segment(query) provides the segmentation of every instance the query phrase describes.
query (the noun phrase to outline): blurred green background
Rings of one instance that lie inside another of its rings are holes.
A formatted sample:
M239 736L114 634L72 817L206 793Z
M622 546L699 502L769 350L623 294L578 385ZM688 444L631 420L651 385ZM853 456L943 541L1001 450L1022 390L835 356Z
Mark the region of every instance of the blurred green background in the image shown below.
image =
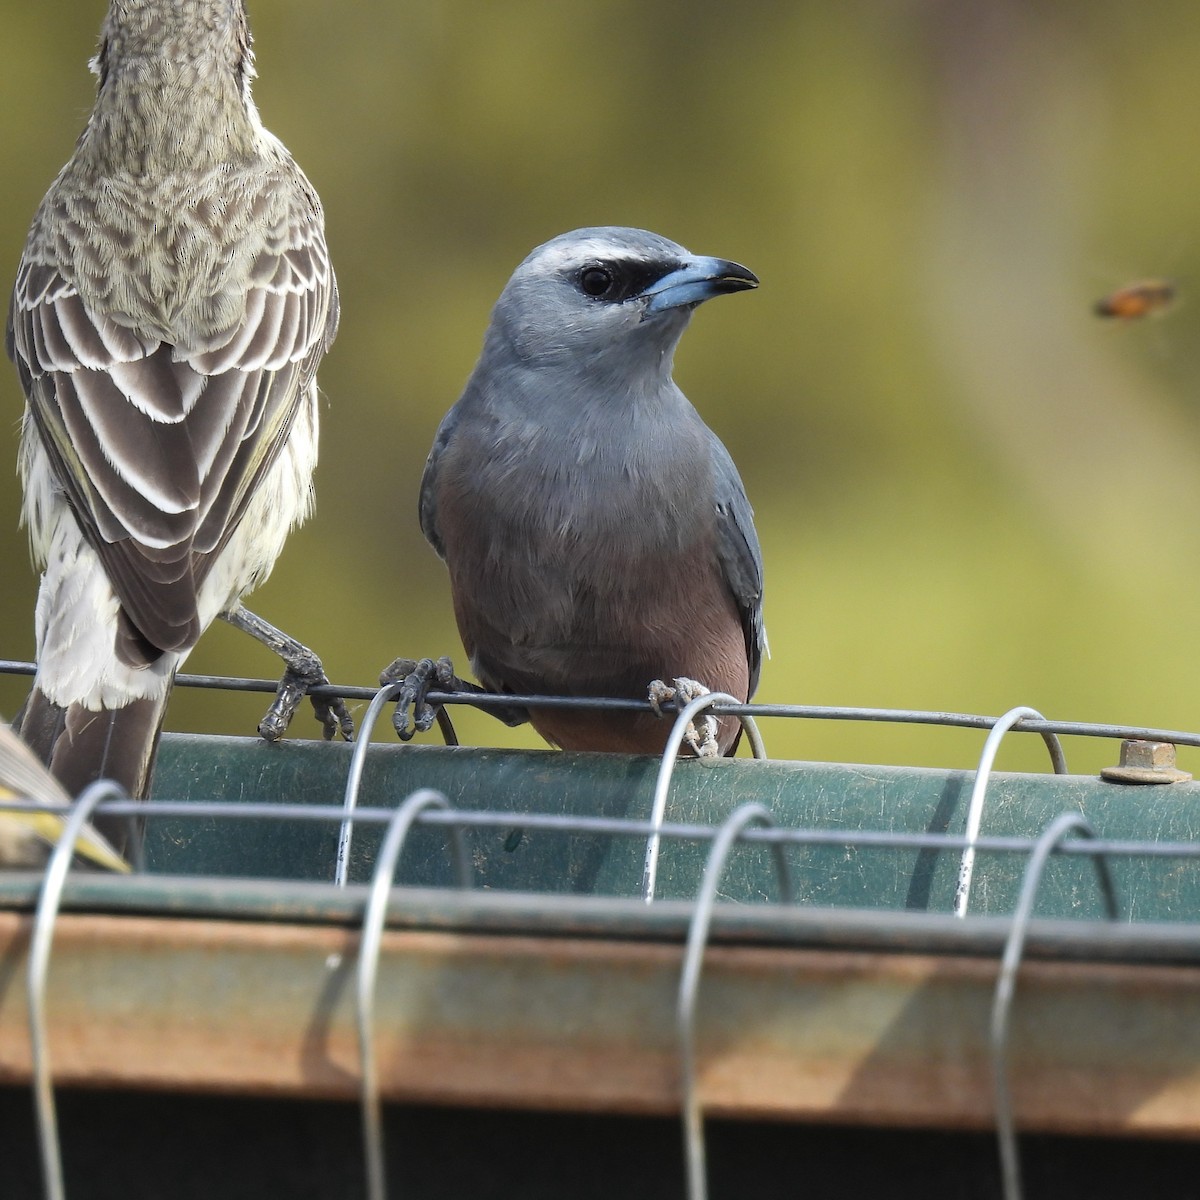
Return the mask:
M767 569L766 613L772 648L760 700L998 712L1026 703L1055 718L1200 728L1200 310L1194 282L1200 275L1200 7L1192 0L868 0L697 2L514 0L492 5L464 0L250 0L258 61L257 106L321 191L343 302L342 332L320 375L325 396L316 517L297 534L251 607L316 648L336 681L368 684L395 654L460 653L443 567L421 537L415 513L420 474L436 425L471 371L493 299L532 246L575 226L612 223L646 226L699 251L739 259L762 276L759 292L704 306L680 346L676 377L737 460L756 509ZM31 213L87 118L102 0L1 1L4 69L0 74L0 279L12 279ZM773 756L970 766L981 734L772 720L763 727ZM34 594L14 472L0 471L1 656L31 657ZM1144 275L1178 280L1183 303L1160 320L1114 326L1090 315L1097 296ZM177 691L168 728L251 732L264 700ZM222 625L194 652L188 669L264 677L277 671L270 655ZM457 719L465 741L538 746L536 735L466 714ZM14 463L21 400L14 372L0 373L6 432L0 457ZM1115 756L1115 746L1068 742L1072 769L1091 772ZM1041 742L1029 736L1008 741L1000 765L1041 767ZM0 681L0 708L11 714L26 685ZM293 736L315 737L316 725L302 712Z

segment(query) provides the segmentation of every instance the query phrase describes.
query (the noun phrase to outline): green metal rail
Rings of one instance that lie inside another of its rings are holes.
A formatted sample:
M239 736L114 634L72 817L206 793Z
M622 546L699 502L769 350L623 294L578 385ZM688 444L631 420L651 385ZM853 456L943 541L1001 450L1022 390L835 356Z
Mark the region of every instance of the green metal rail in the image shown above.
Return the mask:
M761 802L784 829L847 833L844 843L788 847L797 905L942 913L951 911L960 855L954 848L881 846L855 838L892 834L962 834L974 773L917 768L745 760L681 761L675 771L665 819L673 823L715 827L744 802ZM378 744L369 749L358 805L391 809L417 788L437 788L457 810L514 815L511 822L466 831L476 887L543 894L557 895L638 896L645 853L643 838L534 829L516 819L522 814L647 821L659 764L656 758ZM988 784L981 828L983 837L1032 839L1062 811L1081 812L1105 841L1190 844L1200 839L1200 784L1121 785L1091 777L996 773ZM315 805L341 804L352 749L345 745L297 741L271 746L258 740L177 735L164 738L156 776L155 799ZM149 872L303 880L331 879L338 829L334 823L152 817L147 824L146 865ZM1200 920L1200 859L1119 856L1111 859L1122 912L1135 922ZM1040 915L1095 918L1102 915L1092 863L1075 854L1054 859L1040 891ZM1026 854L981 850L972 890L971 913L1007 915L1013 911ZM431 887L453 884L447 828L415 828L396 879L402 884ZM706 839L665 839L656 894L665 899L694 898L708 846ZM749 843L734 850L720 895L732 901L767 902L777 897L770 856ZM379 826L357 825L350 878L368 879L381 834Z

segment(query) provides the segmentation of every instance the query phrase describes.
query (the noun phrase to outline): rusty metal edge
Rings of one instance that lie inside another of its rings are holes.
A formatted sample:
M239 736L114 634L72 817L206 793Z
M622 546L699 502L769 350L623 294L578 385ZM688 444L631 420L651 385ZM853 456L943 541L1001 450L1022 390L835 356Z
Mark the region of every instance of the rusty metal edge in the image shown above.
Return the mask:
M49 1039L58 1084L356 1098L358 1086L352 984L358 935L343 926L64 913L59 922L50 974ZM667 942L390 929L383 937L378 990L377 1051L382 1095L403 1101L589 1111L670 1112L678 1106L679 1078L673 1003L683 948ZM987 1128L992 1118L987 1029L997 965L991 958L727 944L709 949L697 1021L698 1079L706 1112L738 1116L883 1125ZM1033 962L1023 967L1012 1035L1012 1086L1018 1125L1024 1130L1167 1136L1200 1134L1200 967ZM0 912L0 1082L21 1083L30 1077L23 980L31 919Z
M396 887L392 892L386 916L389 928L563 937L603 937L683 943L693 909L691 901L660 900L648 907L640 899L556 895L471 889ZM369 891L364 884L337 888L327 883L183 876L116 877L78 872L64 888L62 911L115 915L324 924L357 927L362 920ZM1009 917L980 916L964 921L946 913L719 903L713 907L711 942L934 954L969 954L998 959L1010 928ZM1200 927L1182 922L1121 922L1040 918L1030 922L1025 957L1055 960L1200 965ZM33 912L42 878L39 872L7 872L0 875L0 911Z

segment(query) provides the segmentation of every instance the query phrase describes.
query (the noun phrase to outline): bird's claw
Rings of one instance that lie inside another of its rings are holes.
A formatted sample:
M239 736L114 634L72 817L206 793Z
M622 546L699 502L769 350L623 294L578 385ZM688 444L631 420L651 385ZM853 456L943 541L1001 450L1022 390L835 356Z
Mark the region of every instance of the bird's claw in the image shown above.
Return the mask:
M330 681L318 656L306 647L302 647L286 660L286 669L277 689L275 698L258 727L259 734L269 742L276 742L282 738L304 698L315 687L329 685ZM348 742L354 739L354 724L343 697L312 696L311 700L315 716L322 725L324 740L332 740L339 735Z
M222 619L251 636L284 661L285 671L277 689L275 698L258 727L259 734L270 743L281 739L305 696L315 687L328 686L330 682L319 657L309 648L238 603L220 614ZM315 715L322 725L324 740L331 740L339 733L347 742L354 739L354 726L344 699L340 697L329 698L311 697Z
M448 691L460 690L461 683L454 674L452 661L444 656L436 660L429 658L418 660L398 658L380 674L380 682L383 687L400 682L401 686L397 694L393 723L400 740L407 742L417 733L430 731L442 706L428 702L428 693L433 690Z
M669 684L662 680L653 680L648 687L648 699L656 715L660 717L664 716L661 705L674 702L677 713L698 697L710 694L710 689L700 682L684 677L678 677ZM684 733L684 739L697 758L720 758L720 748L717 738L718 721L711 713L707 713L698 721L690 721Z

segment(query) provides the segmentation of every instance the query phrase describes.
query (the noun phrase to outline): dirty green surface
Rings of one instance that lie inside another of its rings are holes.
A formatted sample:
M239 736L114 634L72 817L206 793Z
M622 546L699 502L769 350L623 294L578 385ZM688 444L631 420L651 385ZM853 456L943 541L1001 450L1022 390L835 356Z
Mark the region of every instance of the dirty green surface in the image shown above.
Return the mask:
M640 890L645 849L644 838L526 829L519 813L648 819L659 760L553 752L378 745L369 750L358 804L393 809L417 788L437 788L456 808L515 814L511 825L465 831L475 887L550 894L633 896ZM756 800L770 810L779 825L799 829L962 833L974 773L913 768L771 761L679 762L667 809L667 821L716 825L743 803ZM166 736L156 774L155 799L341 805L350 759L347 745L294 741L270 747L257 739ZM996 774L989 785L981 833L1033 838L1062 811L1082 812L1103 839L1191 843L1200 831L1200 784L1132 788L1077 775ZM151 818L147 824L146 867L150 872L306 880L332 878L338 824L208 817ZM845 844L788 848L795 901L805 905L938 912L951 911L959 860L958 850L853 846ZM1122 917L1135 920L1193 920L1200 911L1200 864L1188 858L1112 858ZM1037 911L1046 916L1102 917L1094 865L1083 857L1056 856L1047 866ZM971 913L1011 913L1027 855L1008 852L980 852L971 898ZM439 887L454 883L447 829L417 826L406 843L397 882ZM776 877L769 852L760 844L734 848L719 896L744 902L777 900ZM680 900L695 895L709 845L703 838L663 842L657 895ZM351 879L369 879L383 827L359 823L354 832Z

